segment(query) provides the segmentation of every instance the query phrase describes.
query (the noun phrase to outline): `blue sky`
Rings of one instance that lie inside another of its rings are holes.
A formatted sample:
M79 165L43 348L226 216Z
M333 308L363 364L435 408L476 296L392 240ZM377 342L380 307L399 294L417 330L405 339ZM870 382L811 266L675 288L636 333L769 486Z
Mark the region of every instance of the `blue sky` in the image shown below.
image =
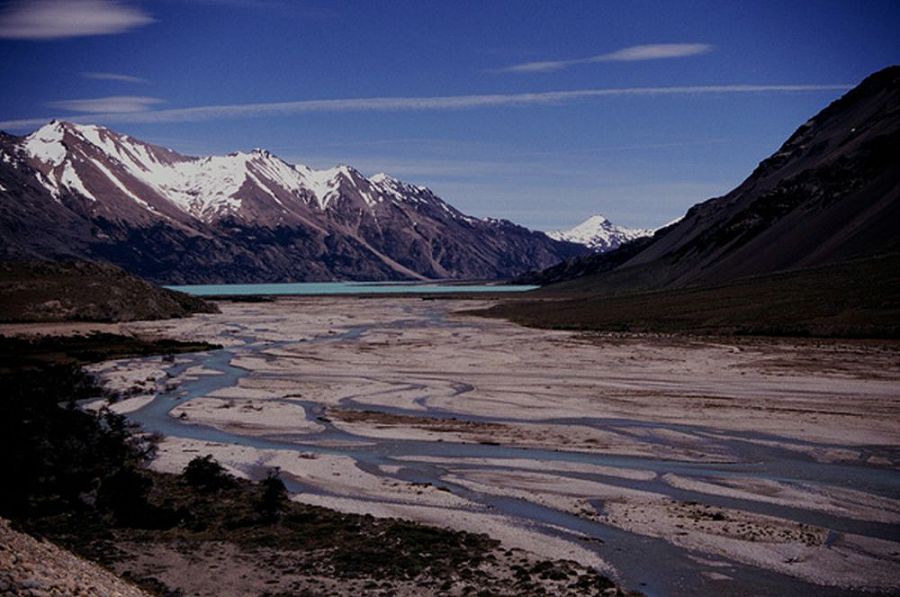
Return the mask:
M237 0L32 0L0 3L0 128L21 135L54 116L102 124L194 156L264 146L289 161L320 167L349 162L368 175L381 171L428 187L468 214L506 218L537 229L567 228L598 212L623 225L658 226L682 214L690 205L734 188L800 124L871 72L900 61L900 1L691 1L504 2Z

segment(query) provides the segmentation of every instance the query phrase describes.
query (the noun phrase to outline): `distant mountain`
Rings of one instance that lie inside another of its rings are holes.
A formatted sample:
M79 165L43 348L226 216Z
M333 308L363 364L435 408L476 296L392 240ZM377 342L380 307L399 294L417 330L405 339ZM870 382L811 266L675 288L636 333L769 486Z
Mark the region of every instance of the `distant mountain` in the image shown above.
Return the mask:
M547 235L553 239L571 242L583 245L595 252L600 253L616 249L624 243L643 237L650 236L655 232L651 229L631 228L617 226L601 215L594 215L572 229L548 232Z
M552 281L556 290L602 293L681 288L725 283L741 278L820 266L900 252L900 69L897 65L874 74L801 126L772 156L762 162L742 184L726 195L693 206L683 218L656 232L650 242L642 241L603 255L569 259L567 276L557 265Z
M289 164L265 150L208 157L189 157L102 127L54 121L24 138L0 133L0 253L3 260L30 258L85 258L106 260L154 281L172 283L290 281L347 279L386 280L442 278L505 278L587 252L581 245L555 240L504 220L471 218L455 209L424 187L408 184L381 173L369 179L348 165L322 170Z

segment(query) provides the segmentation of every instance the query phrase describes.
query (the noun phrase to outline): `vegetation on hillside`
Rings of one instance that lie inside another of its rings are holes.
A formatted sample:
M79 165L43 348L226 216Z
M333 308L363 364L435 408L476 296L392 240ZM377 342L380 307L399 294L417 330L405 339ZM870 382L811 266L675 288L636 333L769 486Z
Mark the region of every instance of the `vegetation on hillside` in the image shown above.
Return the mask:
M159 287L107 263L79 261L33 261L29 262L0 262L0 322L90 321L99 322L110 322L187 317L194 313L218 312L216 305L197 297Z

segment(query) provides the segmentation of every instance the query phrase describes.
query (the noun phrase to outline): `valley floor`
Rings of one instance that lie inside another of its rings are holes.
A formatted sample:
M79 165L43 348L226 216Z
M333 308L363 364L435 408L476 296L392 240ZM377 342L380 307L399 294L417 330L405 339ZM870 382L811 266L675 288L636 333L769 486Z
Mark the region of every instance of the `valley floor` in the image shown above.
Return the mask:
M173 364L154 358L119 360L93 367L110 385L130 395L113 407L164 438L154 468L177 473L196 455L211 454L235 474L256 479L278 466L294 500L350 512L402 518L488 534L505 544L547 558L570 559L616 577L628 588L661 595L713 594L734 595L811 591L825 595L857 590L897 592L900 582L900 343L883 342L594 335L532 329L458 313L480 305L469 301L345 297L221 304L222 312L180 320L124 324L131 332L223 344L222 350L178 356Z

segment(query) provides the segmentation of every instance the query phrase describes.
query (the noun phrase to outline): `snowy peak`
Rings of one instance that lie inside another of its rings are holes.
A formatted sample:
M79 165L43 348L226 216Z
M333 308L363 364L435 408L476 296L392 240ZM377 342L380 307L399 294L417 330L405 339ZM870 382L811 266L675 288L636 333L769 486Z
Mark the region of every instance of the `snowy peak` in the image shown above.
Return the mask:
M130 220L164 217L179 219L195 218L209 224L225 219L236 219L249 224L274 225L315 221L326 214L348 223L361 221L363 215L382 222L398 209L434 219L473 224L477 220L461 213L425 187L407 183L382 172L369 178L345 163L324 169L289 163L263 148L205 157L186 156L169 149L144 142L100 126L51 121L18 143L20 151L37 171L38 180L58 201L65 195L79 196L98 204L94 209L116 218ZM595 216L574 229L550 234L551 238L570 240L597 250L606 250L645 232L613 227L603 216Z
M599 229L607 229L613 227L609 220L602 215L594 215L589 218L569 231L569 232L574 234L581 233L589 233L594 232Z
M415 203L421 203L428 202L428 198L434 196L429 189L404 182L382 172L373 176L369 180L380 192L386 195L395 201L409 201Z
M131 202L171 215L172 211L210 223L225 218L281 223L286 221L309 220L309 211L361 210L374 213L381 205L404 204L416 210L434 206L450 218L465 218L423 187L407 184L382 173L369 179L353 167L345 164L318 170L302 164L289 164L266 149L256 148L247 153L240 151L221 156L194 157L181 155L173 150L143 142L100 126L53 121L26 137L19 143L19 150L39 174L38 181L57 198L67 193L94 201L101 196L119 203L112 208L122 217ZM120 190L109 194L110 187Z
M28 154L44 163L53 166L60 164L66 157L66 149L62 141L65 134L65 128L62 123L52 120L49 124L45 125L26 137L23 146Z
M593 215L582 223L568 230L551 231L546 234L551 238L581 244L596 252L604 252L616 249L626 242L639 238L652 235L654 231L650 229L628 228L614 225L608 219L601 215Z
M62 162L67 154L89 146L106 155L121 161L138 164L142 169L147 170L149 165L160 162L169 162L177 159L189 160L170 150L139 141L101 126L93 125L79 125L64 121L54 120L26 137L23 146L27 154L46 163L56 165Z
M480 220L461 213L425 187L409 184L382 173L369 178L346 163L323 169L288 162L262 148L206 157L187 156L99 126L52 122L25 137L0 134L0 226L0 255L69 255L110 260L138 274L169 283L243 282L476 278L506 278L589 252L585 247L555 241L542 234L502 220Z

